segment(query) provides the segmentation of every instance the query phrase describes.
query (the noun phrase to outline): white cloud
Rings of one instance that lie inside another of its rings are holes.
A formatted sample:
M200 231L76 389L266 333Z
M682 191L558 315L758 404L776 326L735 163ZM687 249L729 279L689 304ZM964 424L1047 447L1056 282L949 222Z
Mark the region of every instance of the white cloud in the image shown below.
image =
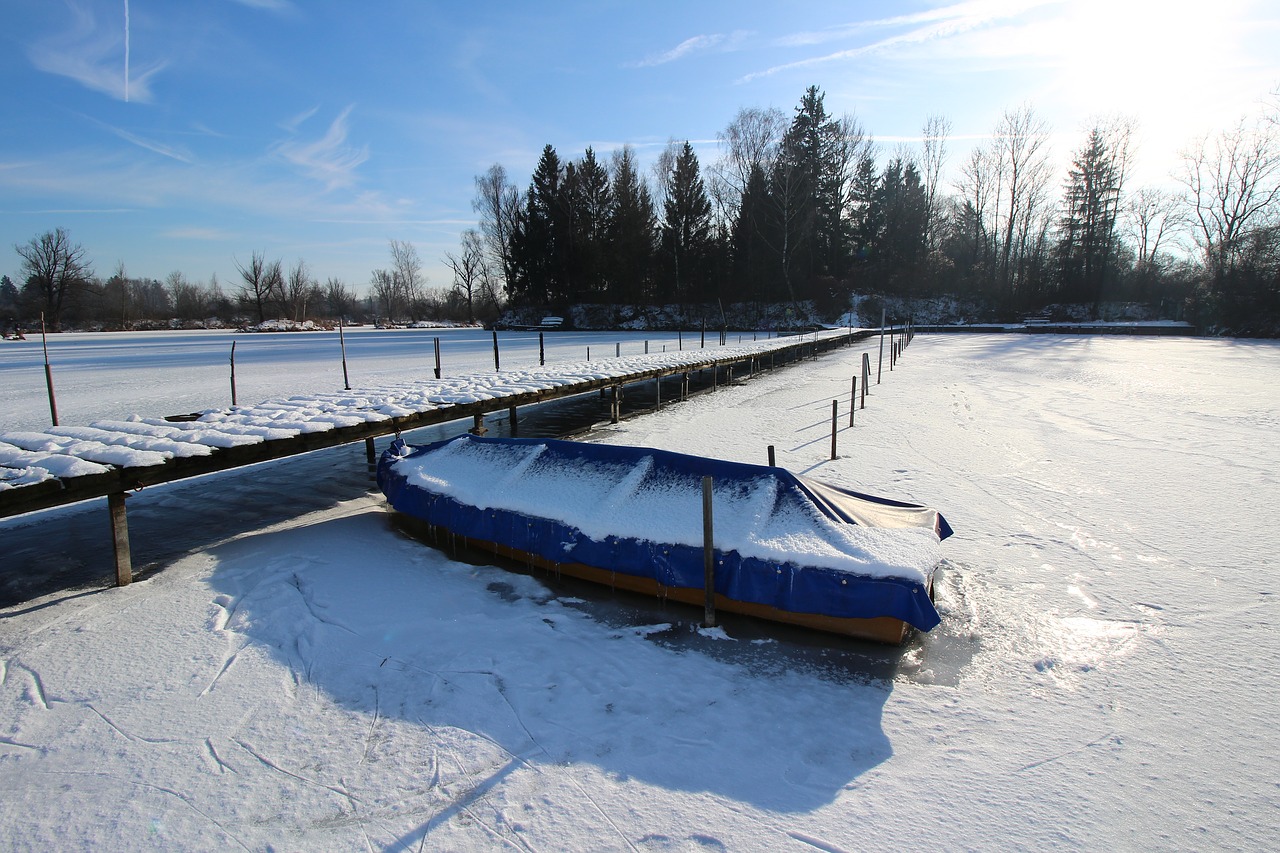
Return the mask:
M708 50L724 42L726 37L723 33L699 35L686 39L674 48L659 54L655 54L637 62L631 63L631 67L651 67L672 62L694 53Z
M192 163L192 156L186 151L151 140L139 136L119 128L111 127L109 129L118 137L133 144L166 157L188 164Z
M165 63L153 63L140 69L131 69L126 80L123 25L119 30L99 26L91 10L71 3L69 9L73 18L71 28L66 32L40 40L28 48L28 55L33 65L39 70L71 79L90 89L120 100L146 102L152 102L151 78L165 67Z
M869 30L891 29L906 27L904 31L852 48L781 64L742 76L738 82L746 82L789 70L851 60L874 53L880 53L905 46L944 40L1020 16L1035 8L1062 4L1065 0L973 0L919 13L852 23L820 32L802 32L779 38L778 43L784 46L806 46L855 37Z
M325 184L328 190L351 185L355 179L355 170L369 158L368 146L354 148L346 144L348 132L347 121L355 106L350 105L334 119L324 136L312 142L291 139L278 143L274 149L277 154L308 176ZM304 121L312 115L313 111L298 118Z

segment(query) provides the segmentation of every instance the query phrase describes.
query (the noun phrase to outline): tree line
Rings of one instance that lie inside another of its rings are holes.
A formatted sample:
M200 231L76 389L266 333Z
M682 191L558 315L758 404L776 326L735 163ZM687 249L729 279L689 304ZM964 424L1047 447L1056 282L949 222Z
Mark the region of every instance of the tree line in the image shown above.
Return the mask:
M646 181L629 146L613 153L606 166L589 147L578 160L563 160L552 145L545 146L526 190L515 186L500 163L476 178L475 208L484 249L484 262L509 304L561 307L577 303L783 303L808 301L829 317L841 310L854 292L904 297L956 295L984 304L996 315L1016 315L1067 302L1098 309L1103 302L1145 302L1174 317L1246 333L1280 333L1280 92L1252 119L1194 142L1183 152L1174 190L1130 186L1136 154L1132 120L1101 118L1085 131L1064 175L1054 174L1048 125L1029 105L1005 111L987 138L960 161L953 184L942 183L950 146L950 120L937 114L925 120L920 145L881 150L854 115L831 116L816 85L807 89L790 116L777 109L743 108L719 135L719 157L704 168L690 142L669 142Z
M719 156L704 167L690 142L670 141L646 174L630 145L601 160L590 147L577 159L565 159L548 143L523 190L498 163L476 178L473 205L479 221L443 259L453 275L448 289L429 289L414 245L391 239L389 266L372 271L364 296L334 277L321 284L302 259L290 266L257 252L237 266L238 282L194 284L176 271L164 281L128 279L121 264L105 282L95 278L82 249L60 228L15 247L22 261L23 285L0 280L0 316L19 318L41 312L57 326L64 321L129 327L144 321L196 322L212 316L258 322L271 318L428 319L489 320L505 307L564 312L572 305L807 304L831 318L848 306L851 293L900 297L959 296L983 306L997 319L1065 303L1098 307L1105 302L1146 302L1170 316L1237 333L1280 334L1280 90L1251 118L1191 143L1182 153L1174 190L1131 186L1136 154L1132 120L1102 118L1086 129L1063 175L1053 169L1048 126L1029 105L1004 111L989 135L951 169L956 178L943 182L951 157L950 120L937 114L925 119L918 146L880 147L854 115L830 116L821 89L811 85L789 115L778 108L742 108L718 136Z

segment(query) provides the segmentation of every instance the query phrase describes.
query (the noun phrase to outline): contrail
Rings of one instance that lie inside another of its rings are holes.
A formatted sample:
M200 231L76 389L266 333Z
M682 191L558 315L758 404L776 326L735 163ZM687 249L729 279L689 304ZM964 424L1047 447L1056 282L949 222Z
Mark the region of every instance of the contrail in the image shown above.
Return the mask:
M130 51L129 28L129 0L124 0L124 101L129 102L129 67Z

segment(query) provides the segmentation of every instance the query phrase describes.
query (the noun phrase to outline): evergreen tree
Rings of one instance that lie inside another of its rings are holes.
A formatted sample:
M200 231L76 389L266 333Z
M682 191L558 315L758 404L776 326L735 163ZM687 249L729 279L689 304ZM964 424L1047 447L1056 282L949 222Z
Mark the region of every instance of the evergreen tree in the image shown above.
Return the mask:
M748 300L769 301L786 296L772 288L771 284L777 281L778 259L767 233L771 221L769 217L769 185L763 167L757 163L751 165L740 200L738 215L731 234L731 247L735 280L741 283L743 294Z
M608 172L598 161L592 148L588 147L582 160L574 165L572 182L566 169L566 187L571 227L571 250L570 267L577 297L595 302L604 301L607 296L607 277L605 266L607 247L609 216L612 205L612 194Z
M607 220L608 250L604 261L611 299L616 303L642 303L652 299L652 271L655 241L656 217L652 198L638 171L634 150L627 145L613 154L611 200Z
M686 141L680 149L671 172L669 191L665 203L661 235L662 257L665 272L660 297L682 301L690 301L709 297L708 263L711 249L711 204L699 171L699 163L691 145Z
M1120 173L1114 153L1109 149L1100 130L1095 127L1090 133L1083 149L1078 151L1068 172L1056 250L1059 284L1063 298L1072 301L1098 302L1101 298L1111 253L1120 197Z
M915 163L904 163L901 158L895 158L885 167L876 196L879 228L876 247L882 269L886 289L908 294L912 282L918 277L920 265L925 255L928 218L928 198Z
M533 305L547 305L561 295L564 281L563 248L559 243L562 237L561 192L564 170L554 147L547 143L534 173L526 197L525 212L519 228L517 248L519 279L518 295Z

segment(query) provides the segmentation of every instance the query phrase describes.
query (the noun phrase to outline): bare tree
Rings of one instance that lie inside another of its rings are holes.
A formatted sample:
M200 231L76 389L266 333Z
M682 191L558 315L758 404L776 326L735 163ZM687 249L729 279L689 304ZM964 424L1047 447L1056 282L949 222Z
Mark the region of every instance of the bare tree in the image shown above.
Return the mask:
M519 230L523 199L518 189L509 182L505 168L499 164L494 164L483 174L475 177L476 196L472 203L473 210L480 214L480 229L483 234L490 262L490 269L497 272L508 290L516 278L516 263L514 249L514 239Z
M318 298L318 285L311 277L305 260L300 259L289 272L284 289L284 304L295 322L300 322L306 319L307 305Z
M341 319L351 315L357 302L357 297L355 291L343 283L339 278L330 277L326 280L323 290L323 298L327 306L330 316Z
M935 246L937 238L937 227L939 216L939 187L941 173L947 158L947 141L952 129L951 120L940 114L931 114L927 119L923 128L920 169L925 191L925 243L927 249L932 250Z
M723 154L708 170L708 189L726 221L736 218L753 169L757 167L765 174L770 174L776 159L779 146L788 126L787 116L779 108L742 108L726 128L717 135Z
M446 262L453 272L453 287L458 300L465 305L468 323L475 323L475 301L483 295L485 281L490 277L482 238L479 232L474 229L466 229L461 236L461 246L457 253L446 253Z
M1262 232L1276 225L1280 198L1280 125L1264 116L1262 121L1251 123L1241 120L1236 127L1210 139L1202 138L1184 153L1180 180L1187 187L1190 216L1196 230L1198 243L1212 272L1218 276L1231 273L1247 255L1254 240Z
M1129 197L1124 209L1125 231L1134 243L1136 271L1140 273L1156 269L1158 254L1167 240L1172 238L1188 223L1184 214L1182 198L1166 191L1141 187Z
M394 274L384 269L377 269L372 272L370 286L370 298L373 304L375 314L383 313L389 326L395 320L401 309L399 289Z
M198 320L204 318L208 312L208 295L200 286L187 280L181 271L173 271L166 278L165 283L176 316L182 320Z
M40 307L53 330L60 328L62 314L70 298L91 286L93 272L86 258L86 250L79 244L73 244L67 232L60 227L32 239L26 244L15 245L15 250L22 260L21 269L25 275L26 287L38 295Z
M390 243L393 283L401 305L411 313L417 312L422 304L427 278L421 271L421 262L415 247L409 241L400 241L392 239Z
M994 214L1001 241L999 248L999 276L1004 294L1009 297L1020 287L1025 271L1025 262L1044 218L1044 206L1048 198L1047 187L1051 175L1047 150L1048 126L1027 104L1003 115L994 132L990 158L996 168L997 202Z
M242 280L240 291L241 300L256 312L259 323L265 322L267 310L274 310L279 303L282 295L284 280L280 260L267 262L262 252L254 252L248 265L242 265L236 260L236 266Z

